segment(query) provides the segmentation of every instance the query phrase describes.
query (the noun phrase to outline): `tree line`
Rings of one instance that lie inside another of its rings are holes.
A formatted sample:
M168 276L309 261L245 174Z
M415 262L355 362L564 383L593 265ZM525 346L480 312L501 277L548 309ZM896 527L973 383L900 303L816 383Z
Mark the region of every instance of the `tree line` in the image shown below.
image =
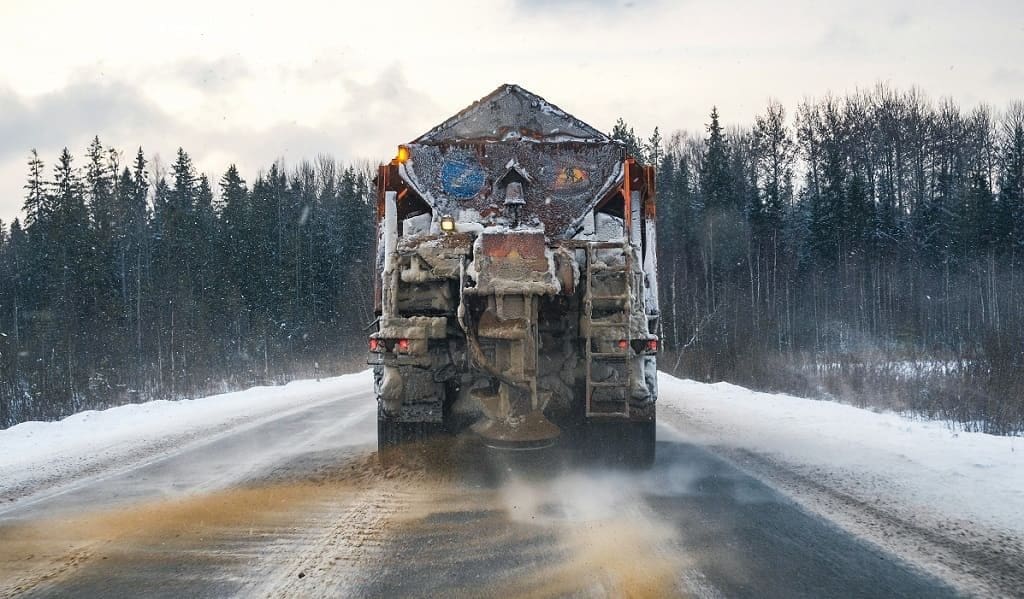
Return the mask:
M661 368L703 380L728 380L764 389L832 396L949 419L974 429L1003 433L1024 431L1024 114L1024 103L1013 103L999 114L984 105L965 111L950 100L933 102L918 90L901 92L881 84L870 90L802 102L791 116L780 103L771 102L750 126L725 129L713 108L705 131L698 135L678 133L663 141L657 129L645 140L620 120L612 134L658 169L660 267L664 346Z
M97 137L89 146L81 169L65 148L49 172L35 150L30 155L22 219L0 227L0 428L31 419L51 419L85 409L155 398L180 398L337 370L363 356L362 329L372 320L368 285L373 268L373 208L369 198L369 169L342 165L325 155L290 169L277 162L248 185L232 164L215 185L196 169L186 151L179 149L168 171L140 150L124 165L119 152L103 146Z
M704 132L641 137L621 119L611 132L633 156L657 166L662 369L701 380L726 380L762 389L841 399L948 419L974 429L1007 434L1024 430L1024 134L1024 104L1014 103L999 112L983 105L965 111L950 100L933 101L918 90L900 91L881 84L870 90L802 102L792 112L773 101L747 126L725 128L713 108ZM66 149L48 172L34 151L29 160L22 219L0 228L0 427L29 419L50 419L82 409L158 397L179 397L343 369L362 359L372 303L373 217L370 169L342 165L325 156L289 169L277 162L248 185L231 165L214 186L180 149L168 171L139 151L129 164L97 139L88 147L81 170Z

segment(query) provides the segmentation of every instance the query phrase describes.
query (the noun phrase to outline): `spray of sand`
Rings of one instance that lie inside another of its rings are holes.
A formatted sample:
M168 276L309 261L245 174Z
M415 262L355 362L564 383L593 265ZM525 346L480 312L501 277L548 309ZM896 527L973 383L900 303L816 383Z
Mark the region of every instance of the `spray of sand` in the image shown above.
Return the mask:
M130 554L133 548L167 544L184 546L222 535L242 536L279 529L293 523L297 516L316 504L345 502L355 494L384 479L391 478L395 484L401 484L402 473L384 471L377 465L375 455L365 455L340 464L332 470L298 480L279 480L208 493L152 501L99 511L67 514L41 520L0 525L0 597L24 592L41 584L55 581L84 565L111 556Z
M402 457L401 466L381 467L373 453L343 462L330 472L300 480L274 480L224 491L129 506L121 509L53 518L46 521L0 526L0 598L63 579L83 566L146 546L204 547L211 539L251 535L293 525L318 505L350 503L373 513L384 494L402 506L379 517L366 516L368 529L354 536L345 532L354 525L346 516L335 523L339 531L324 536L332 551L338 543L361 545L368 534L377 545L386 533L396 539L415 538L417 531L437 535L439 527L449 527L439 538L452 538L452 544L423 555L439 558L449 551L458 553L527 551L526 563L536 564L514 576L494 571L491 583L472 589L473 595L499 597L545 597L568 596L659 597L684 595L686 590L679 577L692 566L674 543L677 533L672 524L660 520L645 504L652 488L651 475L567 469L540 477L509 475L500 483L468 477L463 464L449 458L457 451L446 445L429 445ZM293 571L314 571L322 565L303 558L287 571L285 579L295 584ZM493 535L481 535L476 527L484 524ZM434 517L446 513L458 516L446 519ZM475 514L466 520L458 514Z
M514 478L501 488L500 497L509 519L526 524L548 527L557 534L564 559L556 560L510 591L516 596L547 597L573 595L623 597L657 597L678 596L684 593L679 583L680 574L687 568L685 556L674 547L672 542L676 535L672 525L659 519L646 508L640 492L643 486L638 475L590 470L570 472L545 481Z

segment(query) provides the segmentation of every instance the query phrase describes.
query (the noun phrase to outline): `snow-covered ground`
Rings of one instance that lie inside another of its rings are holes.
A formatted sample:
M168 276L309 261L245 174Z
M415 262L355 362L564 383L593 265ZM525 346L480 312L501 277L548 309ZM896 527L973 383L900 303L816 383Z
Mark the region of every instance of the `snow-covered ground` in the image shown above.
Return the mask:
M916 420L891 413L879 413L833 402L757 392L726 383L705 384L661 374L659 379L662 422L678 424L685 437L701 443L762 455L793 467L809 479L871 503L887 504L917 519L928 516L971 522L1024 536L1024 439L955 431L942 422Z
M660 374L660 431L709 448L782 492L808 510L885 549L972 596L1000 596L1024 582L1024 439L953 430L942 422L916 420L891 413L878 413L839 403L757 392L726 383L705 384Z
M953 431L942 423L914 420L891 413L877 413L837 403L756 392L726 383L704 384L660 374L661 432L675 431L688 440L734 452L734 456L762 456L815 483L868 503L889 508L912 520L961 521L1024 536L1024 439ZM57 483L145 455L158 455L163 448L249 426L349 394L365 394L370 387L370 371L318 381L299 381L276 387L260 387L193 400L151 402L77 414L57 422L28 422L0 431L0 498L14 499L40 486Z
M930 544L929 554L967 546L998 559L1007 549L1024 552L1024 439L954 431L941 422L920 421L889 413L878 413L842 404L757 392L726 383L704 384L660 374L659 435L709 447L825 517L900 554L914 553L923 544ZM185 401L157 401L77 414L58 422L28 422L0 431L0 503L12 506L21 499L46 495L83 480L133 467L194 443L199 444L345 397L368 396L372 384L369 370L353 375L267 387Z
M11 501L44 487L59 485L77 478L160 455L163 450L182 446L193 439L208 441L214 436L251 426L348 395L366 393L372 382L370 370L350 375L316 380L296 381L282 386L260 387L191 400L171 401L154 401L117 407L101 411L85 411L55 422L27 422L0 431L0 499Z
M757 392L726 383L704 384L660 374L659 441L687 442L710 450L785 493L804 508L884 548L970 594L992 594L992 589L1012 588L1022 577L1020 565L1024 559L1024 439L954 431L943 423L916 420L890 413L878 413L842 404ZM49 498L65 497L73 503L78 490L101 487L122 474L142 488L116 487L127 496L187 488L191 474L196 489L209 488L208 474L216 484L231 485L220 470L231 473L250 463L269 463L295 445L299 451L335 451L337 443L369 445L373 436L372 376L368 370L357 374L174 402L160 401L77 414L58 422L29 422L0 431L0 511L21 510ZM212 446L229 454L204 458L206 471L193 473L203 465L187 462L149 481L153 473L131 476L174 456L206 454ZM686 464L669 463L662 469L685 487L693 474ZM317 435L324 435L331 443L318 445ZM985 586L992 580L1003 580L999 587Z

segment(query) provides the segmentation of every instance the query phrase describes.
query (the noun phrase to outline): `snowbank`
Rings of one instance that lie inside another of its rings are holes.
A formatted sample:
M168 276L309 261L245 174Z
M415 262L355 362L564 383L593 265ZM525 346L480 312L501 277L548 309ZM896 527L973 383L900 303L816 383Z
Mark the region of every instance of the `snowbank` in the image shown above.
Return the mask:
M906 514L967 521L1024 534L1024 439L955 431L940 422L915 420L891 413L877 413L838 403L756 392L726 383L704 384L659 373L660 419L670 425L677 425L683 436L704 443L759 453L792 465L804 476L867 501L893 505Z
M725 383L704 384L660 374L660 422L689 441L767 456L809 479L876 505L884 505L917 519L934 520L958 519L1024 535L1024 439L954 431L940 422L918 421L890 413L877 413L842 404L757 392ZM316 381L300 381L277 387L262 387L193 400L151 402L77 414L58 422L26 422L0 432L0 498L14 498L44 487L157 455L192 439L206 439L350 395L362 402L371 387L371 372L365 372Z
M371 387L371 371L313 381L297 381L282 386L260 387L192 400L170 401L154 401L117 407L101 411L85 411L55 422L25 422L0 431L0 496L13 494L41 483L88 472L100 466L125 459L138 458L140 454L166 445L180 443L196 436L213 433L246 423L256 422L351 394L366 394Z

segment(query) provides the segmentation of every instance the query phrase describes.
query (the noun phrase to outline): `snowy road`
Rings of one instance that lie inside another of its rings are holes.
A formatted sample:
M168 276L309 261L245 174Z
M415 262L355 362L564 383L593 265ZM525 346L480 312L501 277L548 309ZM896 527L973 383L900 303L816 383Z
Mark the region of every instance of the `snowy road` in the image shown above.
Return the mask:
M867 542L817 514L832 515L821 497L831 494L826 485L806 480L807 494L799 489L802 474L765 455L720 446L689 430L691 423L677 412L665 409L655 468L639 475L561 466L560 454L551 454L542 466L508 468L501 458L464 457L465 442L435 444L424 459L443 467L382 470L374 458L374 406L365 374L267 391L271 397L225 396L215 416L178 426L166 413L181 406L160 406L123 433L115 447L103 444L106 425L88 435L68 434L57 453L90 448L94 455L75 465L47 459L19 427L0 433L0 449L26 452L25 460L0 460L0 531L0 595L137 597L228 596L481 596L914 597L954 596L956 590L884 549L870 528L842 525L848 530L866 530ZM944 567L966 570L956 589L1012 595L1015 572L975 588L965 581L997 577L966 557ZM245 410L222 406L248 397ZM309 398L277 401L282 392ZM157 420L159 432L142 425ZM214 409L198 403L188 411Z

